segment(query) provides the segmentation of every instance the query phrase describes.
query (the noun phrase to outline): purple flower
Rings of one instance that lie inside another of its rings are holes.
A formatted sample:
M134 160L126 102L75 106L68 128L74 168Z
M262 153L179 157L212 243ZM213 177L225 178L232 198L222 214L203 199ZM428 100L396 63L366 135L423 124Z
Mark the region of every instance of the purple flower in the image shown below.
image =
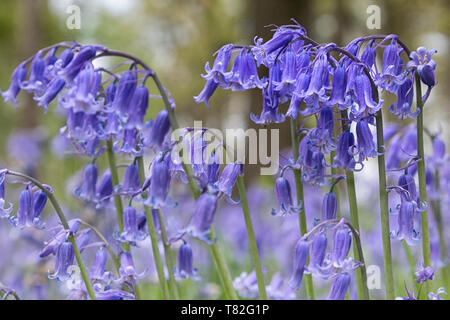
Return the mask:
M241 90L246 90L254 88L262 89L267 84L265 79L261 80L259 78L257 69L253 55L246 49L242 49L240 53L236 57L231 71L228 75L226 82L230 88L234 91Z
M217 198L215 195L207 193L203 193L196 201L193 214L189 224L185 230L192 236L204 241L208 243L213 243L217 240L209 238L211 224L212 224L217 207Z
M414 219L416 212L417 205L414 202L405 200L401 202L398 212L398 230L392 232L391 235L394 238L398 240L404 240L410 245L418 245L419 236L414 227Z
M320 274L324 263L326 253L327 245L327 238L325 234L320 232L313 236L311 244L311 248L309 264L307 270L312 273L319 272Z
M412 112L413 97L414 97L413 81L408 78L405 82L398 87L397 92L397 103L392 104L389 109L390 112L395 115L400 119L406 119L407 117L416 118L421 109L416 109L416 111Z
M353 171L357 171L362 169L362 162L355 162L354 156L356 153L357 149L355 145L355 141L353 133L349 131L343 131L341 135L339 136L337 146L337 150L336 155L334 159L333 165L340 168ZM361 165L361 168L357 170L356 167L357 163Z
M382 69L381 74L376 74L375 79L374 79L378 86L388 91L395 93L397 90L398 86L402 84L405 80L406 74L403 70L403 61L400 56L401 50L394 39L390 44L385 47L383 54L383 58Z
M210 80L214 80L214 82L226 88L228 85L227 80L229 73L227 73L227 69L231 58L232 50L234 46L231 44L227 44L217 51L217 56L214 62L212 70L207 61L205 65L206 74L201 76L209 81Z
M296 87L292 94L291 100L288 111L287 110L286 116L296 119L298 114L300 111L300 104L305 100L307 90L308 90L311 78L310 72L307 69L306 71L299 73L297 77L296 83Z
M432 87L435 85L435 76L436 62L431 57L438 51L434 49L428 50L424 47L420 47L415 51L411 52L410 57L412 60L407 63L407 67L413 70L417 70L418 73L422 82L426 84L427 86Z
M360 161L367 159L369 157L376 157L378 154L376 145L374 141L372 133L369 127L369 124L367 120L362 120L358 122L357 121L356 130L359 157Z
M4 173L0 173L0 218L8 218L13 209L13 205L5 200L5 175Z
M146 185L150 182L148 199L145 201L145 205L150 206L156 209L166 206L175 206L168 197L171 179L169 168L167 163L167 159L164 159L163 156L157 156L152 163L150 175L148 181L143 184Z
M343 267L346 261L346 259L350 250L352 242L352 236L347 228L340 228L335 232L333 248L331 255L331 262L334 267L339 268Z
M61 79L57 78L55 78L50 82L44 90L44 93L40 96L39 97L35 96L34 99L38 102L37 104L38 106L42 106L45 108L45 112L47 111L48 105L58 94L64 87L65 85L65 81Z
M137 81L135 72L132 70L125 72L120 79L118 84L116 93L111 108L119 114L122 119L128 119L129 108L132 99L136 88Z
M195 102L198 103L204 102L208 108L209 109L210 109L209 102L209 100L212 95L215 91L218 86L218 83L213 79L211 79L206 82L205 86L201 92L200 91L199 95L195 96L194 97Z
M241 165L237 163L230 163L232 164L227 164L224 168L220 177L217 184L217 188L219 192L224 194L229 197L231 197L232 191L233 188L241 171Z
M310 244L307 240L300 239L297 243L295 247L294 256L293 269L293 273L290 282L291 287L294 288L299 289L301 285L303 276L309 253L310 248Z
M136 163L131 163L126 169L124 174L122 186L121 191L125 192L126 193L133 193L139 190L140 188L140 183L138 167Z
M278 177L275 183L275 192L278 202L280 208L278 212L274 209L272 209L272 215L283 215L293 213L299 213L302 209L300 204L300 207L296 207L293 202L291 192L291 188L288 180L283 177Z
M433 280L434 278L434 270L429 266L428 265L425 269L423 266L415 273L417 283L421 284L422 283L429 280Z
M115 239L120 242L128 242L133 245L136 245L136 241L140 241L144 240L148 235L144 232L143 232L138 229L137 216L136 211L134 207L130 206L124 210L123 215L123 232L117 232L113 235Z
M85 46L80 48L80 50L76 56L67 63L67 59L71 56L68 54L64 57L66 61L63 60L63 64L68 63L57 75L62 78L69 82L73 80L79 72L86 64L90 60L95 56L96 52L95 48L89 46Z
M147 271L147 270L141 273L137 273L135 267L131 253L126 251L121 253L120 260L120 265L119 272L120 278L114 282L119 283L121 283L125 281L128 281L134 284L136 280L142 278L146 275Z
M103 248L105 247L100 247L97 251L95 257L94 263L90 273L90 278L95 281L105 282L105 283L109 282L112 278L112 276L111 272L105 270L106 265L108 257L107 256L107 251Z
M177 261L179 266L175 270L175 274L182 278L186 279L187 278L191 278L197 281L199 278L197 274L198 273L197 269L193 267L193 255L192 250L189 244L185 243L180 246L178 252Z
M322 206L322 221L336 219L337 211L337 198L335 194L331 192L330 193L326 193L323 199Z
M5 104L10 102L17 108L18 106L16 97L20 91L20 87L22 83L25 79L27 74L27 70L25 68L23 63L22 63L15 69L12 75L11 80L11 84L8 90L4 92L0 91L4 100Z
M42 94L44 89L47 84L47 80L44 76L45 66L45 62L41 55L39 51L35 56L32 62L30 75L28 80L23 81L20 86L22 90L24 90L30 93L34 93L36 96Z
M73 265L75 256L74 255L74 249L71 242L64 242L60 244L56 252L55 270L53 274L48 273L49 279L56 279L60 281L65 281L71 278L72 273L70 272L69 267Z
M96 187L98 175L98 171L95 164L91 163L85 167L83 175L83 179L81 185L75 192L75 193L79 198L90 201L96 201Z
M168 111L164 109L159 112L152 124L148 133L144 138L144 145L151 147L161 147L167 134L170 130L170 123Z
M126 126L129 129L135 128L138 129L142 129L144 126L144 119L148 106L149 93L148 88L142 85L142 86L137 87L131 100L130 103L129 117Z
M32 193L31 189L28 185L25 190L22 191L19 197L19 205L16 217L12 218L8 218L13 226L21 229L25 227L33 227L37 229L42 229L41 219L40 215L45 206L47 200L47 196L43 191L39 191L34 194Z
M263 109L259 117L252 113L250 115L251 120L257 124L280 123L284 121L286 117L282 114L279 115L277 105L278 107L278 98L271 95L267 88L262 89L263 101Z
M96 198L98 199L99 203L98 202L98 207L103 207L107 206L110 201L109 197L113 192L113 188L111 172L108 168L107 170L105 170L97 185L96 190Z
M75 78L73 84L66 94L60 97L59 102L60 106L66 109L71 109L75 112L83 111L87 114L94 114L103 109L104 98L97 99L101 83L101 73L94 70L93 66L89 64L85 68L81 70Z
M68 220L69 230L66 230L61 227L56 231L49 241L45 242L45 245L38 256L42 258L52 254L56 254L59 247L65 240L66 242L69 232L74 234L78 231L80 224L80 220L78 219Z
M351 278L351 276L347 273L339 273L336 278L335 278L331 288L330 293L327 299L330 300L344 300L348 290L350 284Z

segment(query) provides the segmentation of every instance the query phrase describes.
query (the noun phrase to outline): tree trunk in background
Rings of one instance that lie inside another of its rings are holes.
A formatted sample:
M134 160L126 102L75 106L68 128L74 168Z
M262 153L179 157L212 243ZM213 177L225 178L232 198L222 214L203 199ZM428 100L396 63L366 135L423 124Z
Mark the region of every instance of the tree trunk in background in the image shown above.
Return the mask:
M41 0L22 0L17 2L18 22L19 20L16 39L18 39L18 54L21 60L23 60L35 53L41 46L41 31L43 22L42 20L45 1ZM18 126L24 128L34 128L37 124L37 120L38 110L35 106L35 102L32 97L33 96L27 94L22 97L23 103L19 120Z

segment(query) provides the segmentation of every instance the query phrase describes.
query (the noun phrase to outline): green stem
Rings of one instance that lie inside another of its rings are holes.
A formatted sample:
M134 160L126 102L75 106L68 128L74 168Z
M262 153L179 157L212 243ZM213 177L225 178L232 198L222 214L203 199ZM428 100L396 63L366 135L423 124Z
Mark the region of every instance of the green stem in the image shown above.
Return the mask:
M424 130L423 125L423 117L424 107L422 99L421 82L419 75L416 72L416 106L420 111L417 118L417 147L418 155L420 159L417 164L418 168L419 186L420 201L425 202L427 201L426 179L425 170L424 140L423 134ZM430 240L429 231L429 227L428 210L426 209L421 212L422 238L422 244L424 267L431 266ZM424 288L425 293L430 292L430 281L425 281Z
M303 210L299 214L299 220L300 236L303 236L307 231L306 211L304 199L303 185L301 181L301 169L294 169L294 176L296 188L297 206L302 205ZM290 122L291 136L291 143L293 151L294 158L295 162L299 156L299 141L297 131L297 125L295 120L291 118ZM304 283L306 292L309 298L314 300L315 298L314 288L312 280L312 276L309 274L304 275L305 280Z
M261 300L267 300L267 296L261 264L260 256L259 254L252 222L246 193L244 181L243 177L240 174L237 179L238 188L240 199L241 205L243 212L246 226L250 247L252 257L257 280L259 293Z
M359 217L357 203L356 189L355 186L354 172L349 170L345 170L346 178L347 194L348 198L350 211L350 220L352 225L358 233L360 232ZM367 286L367 279L366 268L364 264L362 267L357 269L355 273L356 274L357 290L359 300L369 300L369 292ZM347 132L350 128L347 122L348 116L346 111L341 111L343 130ZM360 261L363 259L362 250L359 252L357 247L353 245L353 251L356 258ZM355 241L357 239L354 237Z
M146 218L147 224L148 229L151 240L152 251L155 263L161 291L164 300L170 299L168 287L164 272L164 269L158 244L158 238L152 213L151 209L147 206L144 206L144 210ZM141 155L140 157L136 157L138 167L139 175L141 181L145 181L145 172L144 168L143 159ZM145 200L146 196L146 193L142 193L142 196Z
M405 240L402 240L402 242L404 249L405 253L407 257L410 268L410 272L413 285L416 281L415 280L415 266L414 259L409 246Z
M35 185L45 193L52 204L64 229L69 231L68 239L71 243L74 249L75 258L80 269L80 273L84 283L89 296L93 300L97 300L85 266L75 239L74 235L70 232L70 228L67 220L60 206L53 193L49 191L46 187L37 180L27 175L18 172L7 170L6 173L7 174L23 178L31 182Z
M378 159L379 189L381 222L382 234L383 252L385 279L386 299L392 300L395 298L394 281L392 263L392 258L390 237L389 216L388 194L386 189L387 185L386 180L386 171L385 164L383 126L382 112L381 109L376 113L377 144L377 149L379 154Z
M118 174L115 157L113 150L113 143L111 139L106 142L107 146L107 155L109 166L111 173L111 178L114 190L119 184L119 179ZM122 201L120 195L115 195L114 200L116 209L117 221L120 232L123 232L123 206ZM130 247L128 243L125 242L121 244L124 251L130 252Z
M170 291L172 296L175 300L179 300L180 298L179 292L174 273L174 265L171 250L170 244L168 240L168 237L165 225L164 217L162 214L161 210L158 209L157 212L161 235L161 239L163 243L165 259L169 275Z

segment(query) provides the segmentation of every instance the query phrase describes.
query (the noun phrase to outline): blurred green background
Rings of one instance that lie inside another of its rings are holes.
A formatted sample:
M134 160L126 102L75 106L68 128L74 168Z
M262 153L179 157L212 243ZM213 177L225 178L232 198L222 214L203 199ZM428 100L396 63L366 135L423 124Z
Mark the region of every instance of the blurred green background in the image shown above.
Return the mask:
M289 24L292 17L306 27L310 36L320 42L334 42L343 46L358 35L397 33L412 48L422 45L437 49L437 85L427 105L434 112L426 112L425 121L432 131L443 127L445 137L450 136L446 124L449 114L446 95L450 85L450 75L447 71L448 65L450 18L450 2L445 0L419 1L415 0L377 1L343 0L303 1L239 0L56 0L1 0L0 5L0 88L5 89L9 86L9 77L15 66L22 60L41 48L59 41L73 39L82 43L97 43L116 49L127 51L142 58L156 70L164 84L171 92L177 104L178 117L182 124L192 125L193 119L202 120L206 126L217 128L245 128L253 125L248 118L249 112L260 113L261 99L259 93L232 93L219 90L211 100L212 110L208 112L205 105L197 105L191 98L202 90L204 82L200 75L205 63L220 46L227 43L251 44L255 35L268 39L271 34L269 25ZM33 100L25 94L21 93L19 110L0 102L0 151L6 152L6 137L15 130L44 126L50 136L55 136L64 122L51 113L43 118L43 109L34 108ZM51 159L45 162L39 175L45 175L47 182L57 186L62 181L61 177L73 172L83 163ZM371 30L366 26L368 5L378 5L381 10L381 30ZM81 29L71 31L66 24L70 14L67 10L73 4L81 8ZM281 129L281 147L289 145L288 128ZM162 107L157 99L152 99L150 111L152 117ZM0 162L8 161L6 156L2 155Z

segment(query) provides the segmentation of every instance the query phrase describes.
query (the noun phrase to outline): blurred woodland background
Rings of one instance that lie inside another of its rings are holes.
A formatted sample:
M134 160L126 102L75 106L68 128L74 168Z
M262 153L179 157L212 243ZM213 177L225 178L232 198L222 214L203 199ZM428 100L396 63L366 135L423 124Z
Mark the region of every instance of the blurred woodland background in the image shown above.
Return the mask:
M159 75L165 86L170 90L176 101L178 117L183 125L192 125L193 120L202 120L205 126L216 128L245 128L254 126L248 116L251 111L259 115L262 102L261 95L236 92L232 93L220 91L214 95L210 103L213 110L208 111L205 105L197 105L191 98L200 92L205 83L201 75L205 64L219 47L227 43L250 44L256 34L266 39L271 35L270 25L289 24L292 17L307 28L309 36L320 42L331 41L343 46L355 37L371 34L398 34L413 49L420 45L437 49L437 85L427 105L429 111L425 113L425 121L431 131L443 129L448 141L450 132L446 124L449 118L448 90L450 86L449 59L450 2L446 0L419 1L415 0L377 1L343 0L303 1L241 0L72 0L1 0L0 5L0 88L5 89L9 86L9 77L15 66L22 60L41 48L59 41L73 39L81 43L98 43L112 48L127 51L144 59ZM34 103L30 96L22 95L19 110L0 103L0 163L20 165L27 161L46 161L39 164L39 176L45 176L47 182L57 187L63 185L65 178L83 165L81 161L44 156L50 150L52 138L56 136L63 122L53 110L44 118L42 109L32 107ZM34 138L42 140L44 153L40 159L27 159L26 145L17 148L17 140L8 141L9 136L21 130L34 130ZM366 27L367 7L374 4L381 8L381 30L371 30ZM71 30L67 28L66 21L70 14L66 10L73 3L81 8L81 29ZM282 123L280 135L282 140L280 147L289 146L289 129ZM149 116L153 117L163 107L158 99L152 99Z

